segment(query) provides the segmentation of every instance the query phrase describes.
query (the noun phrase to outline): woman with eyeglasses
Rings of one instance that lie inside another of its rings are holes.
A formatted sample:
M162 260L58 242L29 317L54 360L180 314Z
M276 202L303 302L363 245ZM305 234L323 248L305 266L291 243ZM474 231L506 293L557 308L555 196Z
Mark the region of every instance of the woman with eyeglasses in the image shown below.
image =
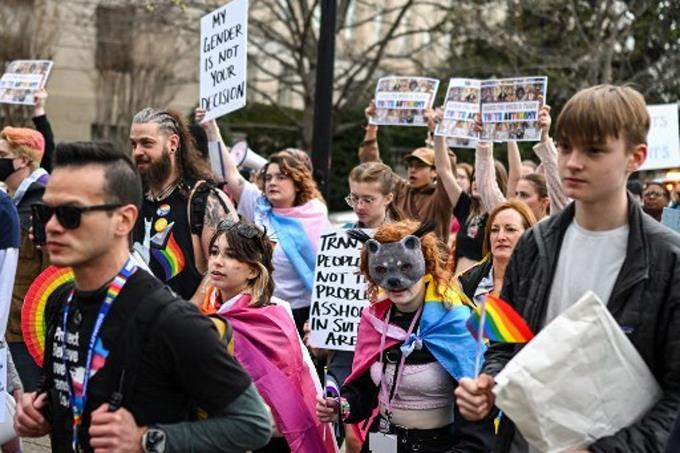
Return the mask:
M209 140L219 142L222 151L225 181L228 185L230 194L237 203L237 211L244 218L265 229L270 240L275 243L273 255L273 278L276 283L274 295L291 304L298 331L302 334L305 321L309 318L309 314L316 256L321 231L331 226L326 205L317 187L306 161L285 150L272 154L260 173L261 187L246 180L240 175L238 168L223 142L217 124L213 120L203 124Z
M348 205L352 207L358 219L357 223L344 225L347 228L358 228L375 229L384 224L399 220L401 216L392 202L394 197L394 175L390 167L382 163L376 162L367 162L354 167L349 174L349 181L350 193L345 199ZM338 389L351 373L354 353L350 351L328 351L326 379L332 381ZM358 453L361 448L361 443L349 425L345 425L345 449L347 453Z
M666 187L662 184L657 182L647 182L643 192L643 211L648 214L658 221L660 222L663 212L663 208L669 205L670 193Z
M401 216L392 202L394 198L394 175L390 167L382 163L376 162L367 162L354 167L350 173L349 180L350 194L345 197L347 204L352 207L359 221L355 224L346 226L356 228L375 228L389 221L398 220Z
M259 392L271 410L275 435L267 446L255 452L335 452L335 440L329 425L320 423L315 416L315 398L322 390L306 349L302 344L289 308L286 303L272 296L275 287L273 279L272 246L264 232L250 222L223 220L219 224L210 241L208 268L210 280L205 299L200 307L202 312L209 315L216 313L225 317L233 328L233 353L252 378Z

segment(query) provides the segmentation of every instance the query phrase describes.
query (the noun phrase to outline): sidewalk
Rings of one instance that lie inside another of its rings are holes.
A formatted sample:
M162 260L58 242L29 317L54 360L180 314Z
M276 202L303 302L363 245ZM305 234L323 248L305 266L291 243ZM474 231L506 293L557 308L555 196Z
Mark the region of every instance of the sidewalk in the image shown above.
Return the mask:
M25 438L22 440L24 453L47 453L51 452L49 437L50 436L46 436L41 438Z

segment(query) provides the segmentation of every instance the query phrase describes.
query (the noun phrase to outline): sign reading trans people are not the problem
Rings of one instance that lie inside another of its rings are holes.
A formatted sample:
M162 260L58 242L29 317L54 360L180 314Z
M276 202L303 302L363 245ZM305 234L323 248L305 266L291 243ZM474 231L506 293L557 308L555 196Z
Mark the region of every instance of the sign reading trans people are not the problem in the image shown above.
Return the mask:
M316 267L310 314L310 344L314 347L336 350L354 351L362 310L368 305L367 284L364 277L358 274L362 243L345 235L348 230L341 228L324 230L320 238L320 245L316 261ZM370 234L371 230L363 230Z
M200 86L200 107L206 111L203 122L222 116L245 106L246 102L247 40L248 10L248 0L234 0L201 18Z

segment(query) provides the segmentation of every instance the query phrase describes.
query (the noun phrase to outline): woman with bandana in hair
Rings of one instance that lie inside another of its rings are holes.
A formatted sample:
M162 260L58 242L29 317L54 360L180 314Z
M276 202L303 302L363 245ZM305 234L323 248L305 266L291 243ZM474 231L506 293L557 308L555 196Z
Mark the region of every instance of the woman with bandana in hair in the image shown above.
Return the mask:
M431 225L420 226L410 220L379 226L372 239L355 229L351 234L365 244L361 256L361 271L368 280L373 302L362 314L352 372L336 397L317 398L317 415L321 421L328 422L340 419L347 423L357 423L362 430L363 452L376 451L413 452L481 452L489 450L493 433L492 420L470 423L461 417L452 397L453 391L462 377L474 375L476 342L464 326L471 312L455 289L449 286L437 239L430 233Z

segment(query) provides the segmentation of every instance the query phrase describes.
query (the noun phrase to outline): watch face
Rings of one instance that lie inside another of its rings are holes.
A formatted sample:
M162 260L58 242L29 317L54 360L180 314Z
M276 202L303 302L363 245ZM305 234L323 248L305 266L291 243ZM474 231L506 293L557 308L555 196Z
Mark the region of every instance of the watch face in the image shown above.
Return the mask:
M163 453L165 449L165 440L166 440L164 431L157 429L148 429L144 436L144 448L145 452L150 453Z

